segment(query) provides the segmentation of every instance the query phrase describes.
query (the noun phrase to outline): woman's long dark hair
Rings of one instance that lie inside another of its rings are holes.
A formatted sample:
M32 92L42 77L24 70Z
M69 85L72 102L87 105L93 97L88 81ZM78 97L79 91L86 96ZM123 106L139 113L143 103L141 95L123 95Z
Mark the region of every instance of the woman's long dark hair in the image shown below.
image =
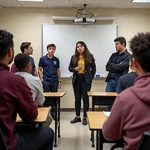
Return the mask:
M91 64L94 59L93 55L89 52L89 49L88 49L86 44L82 41L80 41L76 43L75 53L74 54L72 62L75 64L75 62L76 64L79 59L79 55L81 54L77 51L77 45L80 44L83 46L84 46L84 50L83 55L86 63L87 63Z

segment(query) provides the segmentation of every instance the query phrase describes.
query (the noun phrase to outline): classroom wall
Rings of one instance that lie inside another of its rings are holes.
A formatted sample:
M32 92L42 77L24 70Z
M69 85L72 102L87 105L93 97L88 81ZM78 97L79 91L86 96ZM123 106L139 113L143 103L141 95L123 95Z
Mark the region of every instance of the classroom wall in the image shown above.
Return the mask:
M36 66L38 66L38 62L41 55L41 24L44 23L54 23L52 19L51 18L53 15L58 16L75 16L76 12L77 9L61 9L39 8L2 8L4 9L0 9L0 27L1 29L5 29L13 33L14 37L15 48L15 52L16 54L20 52L20 44L24 41L31 41L34 51L33 58L34 56ZM118 18L113 22L109 21L99 21L97 22L103 24L107 23L111 23L118 24L118 36L123 36L127 39L127 43L136 33L141 32L143 32L150 31L149 24L150 26L150 9L99 9L98 12L98 16L113 16ZM67 93L62 100L61 105L62 108L74 108L74 97L71 83L71 79L67 78L63 78L65 79L62 79L62 89L59 91L64 91ZM97 79L93 81L92 91L104 91L105 89L106 84L103 79L99 79L98 81ZM97 12L97 9L90 9L93 13ZM69 22L60 22L60 21L57 23L71 23ZM61 49L65 52L63 48Z

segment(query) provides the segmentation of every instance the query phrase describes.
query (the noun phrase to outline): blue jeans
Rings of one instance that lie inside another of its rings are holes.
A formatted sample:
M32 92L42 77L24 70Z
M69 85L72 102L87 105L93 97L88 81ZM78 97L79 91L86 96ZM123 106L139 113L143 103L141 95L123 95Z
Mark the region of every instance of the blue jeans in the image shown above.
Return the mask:
M58 81L53 82L43 81L43 86L44 92L57 92L58 90ZM51 108L51 112L50 110L52 117L55 113L55 108L53 105Z
M16 131L16 135L18 139L18 144L17 142L16 150L51 150L53 149L53 145L54 133L52 129L48 127L42 127L38 128L33 128L35 129L27 128L22 128L22 130Z
M106 88L106 92L116 92L117 85L115 81L116 80L110 79L107 84ZM108 105L107 108L109 112L111 109L111 105Z

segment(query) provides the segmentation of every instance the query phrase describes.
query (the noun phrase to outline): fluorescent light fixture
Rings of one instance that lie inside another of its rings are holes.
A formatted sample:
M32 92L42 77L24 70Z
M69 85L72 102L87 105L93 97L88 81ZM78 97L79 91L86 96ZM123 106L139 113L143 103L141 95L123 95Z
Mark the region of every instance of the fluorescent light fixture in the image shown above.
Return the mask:
M107 21L112 20L116 20L116 17L98 17L94 18L97 20L106 21L109 20Z
M132 3L150 3L150 0L132 0Z
M52 19L55 20L61 20L64 21L62 20L66 21L75 19L77 17L64 16L52 16Z
M43 2L45 0L17 0L20 2Z
M75 22L80 20L83 21L83 18L78 18L71 16L52 16L53 21L54 20L59 20L64 21L73 20L71 21L75 20ZM91 18L85 18L89 21L95 22L95 20L103 20L101 21L110 20L114 20L117 18L115 17L95 17Z

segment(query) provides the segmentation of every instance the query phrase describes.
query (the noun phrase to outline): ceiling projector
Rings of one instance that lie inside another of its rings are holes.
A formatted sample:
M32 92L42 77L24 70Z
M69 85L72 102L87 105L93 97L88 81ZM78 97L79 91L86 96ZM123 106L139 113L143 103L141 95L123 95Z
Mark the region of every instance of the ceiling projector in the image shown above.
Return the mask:
M97 21L93 18L81 17L83 18L76 18L72 21L75 23L95 23Z

